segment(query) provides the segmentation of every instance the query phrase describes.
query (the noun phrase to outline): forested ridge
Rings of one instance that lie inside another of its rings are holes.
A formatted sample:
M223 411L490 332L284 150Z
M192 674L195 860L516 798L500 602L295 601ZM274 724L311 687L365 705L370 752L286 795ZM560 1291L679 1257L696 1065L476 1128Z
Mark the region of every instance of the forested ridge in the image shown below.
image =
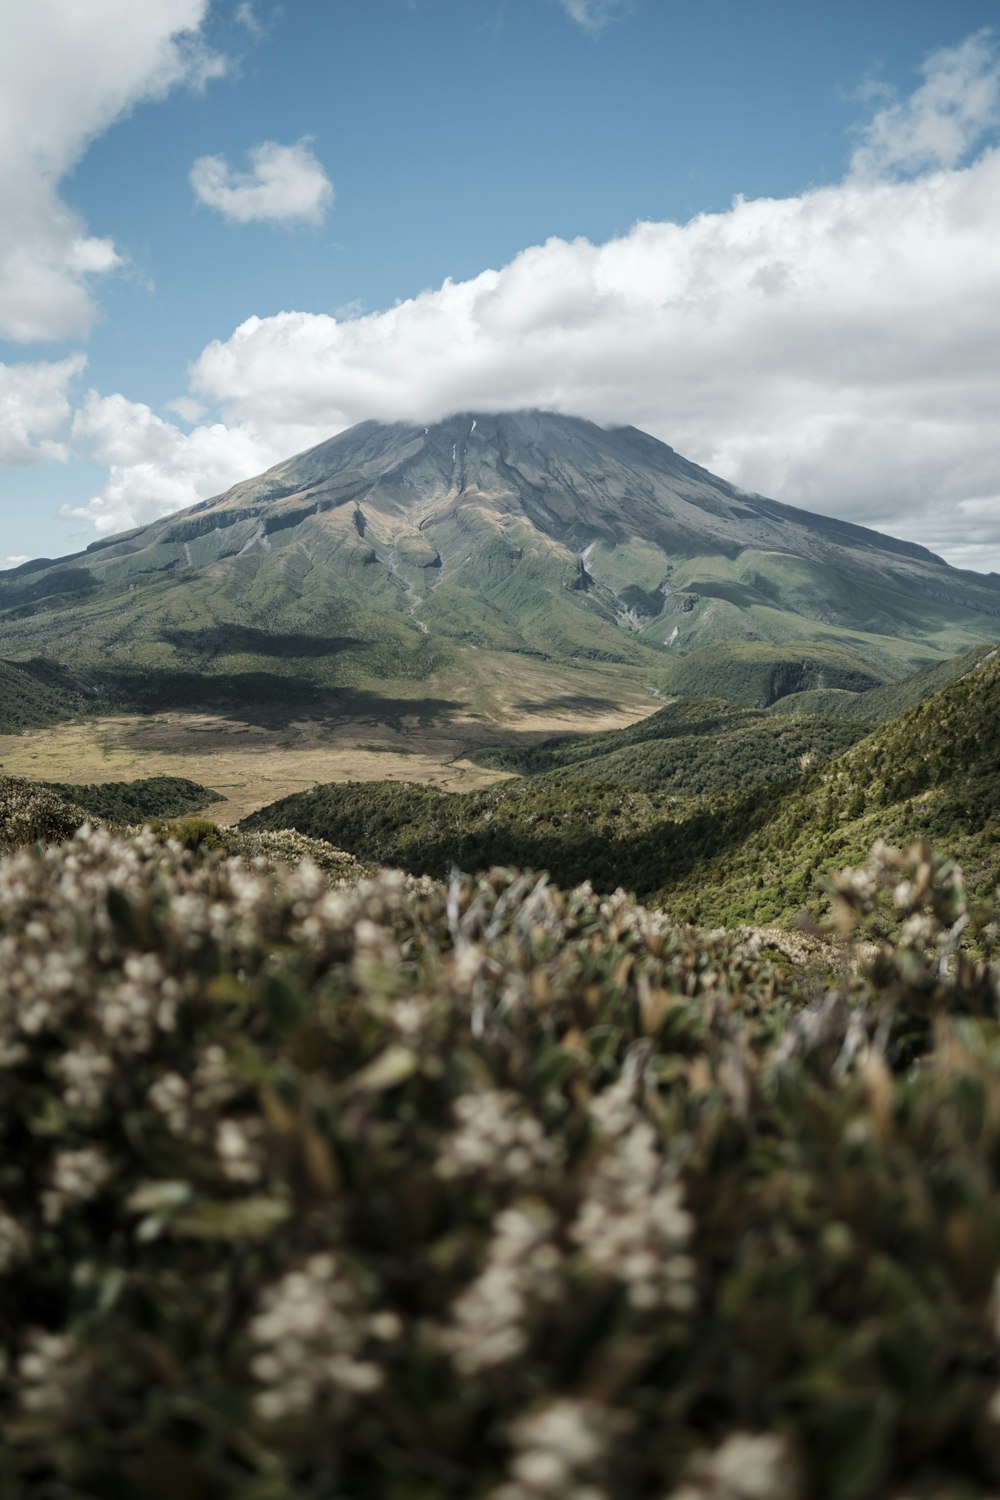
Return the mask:
M962 861L971 890L986 895L1000 878L995 842L1000 801L1000 659L990 654L949 687L932 695L828 761L821 760L821 734L803 720L792 766L762 794L772 759L742 764L738 755L748 738L773 750L783 734L794 736L794 721L767 719L761 731L735 713L702 716L692 703L660 711L653 736L648 722L621 733L626 745L608 752L609 735L581 749L563 741L526 754L538 764L558 767L471 793L441 793L425 787L385 783L329 784L278 802L247 819L250 828L291 826L371 860L441 877L453 866L474 871L500 862L547 870L562 884L588 879L605 891L620 886L667 905L676 916L706 922L793 919L798 908L820 900L817 877L861 858L876 837L905 842L930 837ZM710 781L716 788L700 797L648 786L657 757L683 747L681 786ZM586 779L611 761L619 773L614 780ZM712 724L704 733L690 733L691 724Z

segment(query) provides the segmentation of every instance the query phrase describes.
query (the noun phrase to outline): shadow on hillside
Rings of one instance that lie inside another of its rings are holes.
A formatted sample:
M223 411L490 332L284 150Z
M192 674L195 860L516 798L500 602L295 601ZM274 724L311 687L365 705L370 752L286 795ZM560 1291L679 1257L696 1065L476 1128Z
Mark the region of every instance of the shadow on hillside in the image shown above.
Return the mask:
M540 714L563 711L572 712L589 712L600 713L617 711L621 707L620 700L578 694L531 700L523 700L513 704L514 709L523 713Z
M334 655L347 650L361 648L369 644L359 637L318 635L292 632L274 632L236 624L219 624L203 629L173 629L163 631L163 639L190 657L247 654L279 659L311 659Z
M210 714L263 728L284 729L304 719L333 723L354 722L385 725L399 731L416 723L422 730L460 713L462 704L446 698L399 699L368 690L325 688L301 676L278 676L263 672L240 673L223 676L168 670L144 672L119 671L105 676L107 695L118 711L147 713L178 712Z

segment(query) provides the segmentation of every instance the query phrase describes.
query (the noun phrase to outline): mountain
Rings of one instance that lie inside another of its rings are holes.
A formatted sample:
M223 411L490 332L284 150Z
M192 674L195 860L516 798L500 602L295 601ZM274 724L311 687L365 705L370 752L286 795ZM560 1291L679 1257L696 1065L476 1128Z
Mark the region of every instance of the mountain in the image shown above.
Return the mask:
M497 669L497 653L517 654L528 688L538 663L605 670L604 685L630 681L654 692L707 692L761 706L800 692L865 692L994 637L1000 629L1000 577L956 570L919 546L740 491L633 427L605 429L579 419L534 411L499 415L459 415L429 426L365 422L208 501L56 561L39 559L2 574L0 616L8 658L44 657L113 674L119 696L133 689L145 705L187 703L220 690L251 701L273 692L298 707L314 707L317 693L391 683L428 684L466 706Z

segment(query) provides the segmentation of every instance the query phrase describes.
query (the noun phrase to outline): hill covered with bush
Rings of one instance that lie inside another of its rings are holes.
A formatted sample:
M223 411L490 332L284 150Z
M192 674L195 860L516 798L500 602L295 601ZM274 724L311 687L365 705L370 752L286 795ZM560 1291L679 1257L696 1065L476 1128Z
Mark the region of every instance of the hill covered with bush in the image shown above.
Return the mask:
M452 865L477 871L499 862L547 870L563 884L589 879L604 890L620 885L667 905L675 915L709 924L793 919L800 906L818 901L817 876L861 859L878 836L902 842L928 837L963 861L971 890L985 896L1000 880L996 838L1000 816L1000 657L994 655L825 764L796 765L796 776L761 793L753 782L741 789L691 797L583 777L602 762L603 736L592 737L593 758L573 760L573 745L542 746L535 754L564 760L560 770L505 782L477 792L444 794L425 787L383 783L330 784L282 800L246 819L246 828L291 827L349 850L360 858L442 877ZM719 744L738 746L741 738L713 740L712 731L648 739L642 724L622 733L636 737L609 757L622 759L681 741L709 746L704 775L727 768ZM697 707L663 709L661 723L690 729ZM738 781L740 767L733 759L728 782ZM729 725L732 715L702 722ZM768 720L765 744L774 732Z
M997 1480L1000 1091L996 1070L996 916L970 919L956 872L921 848L904 855L884 848L838 882L837 928L870 927L880 903L895 906L902 930L852 967L833 942L804 960L746 935L698 933L631 902L504 871L442 883L390 873L333 884L310 862L275 872L215 850L85 828L68 842L19 850L0 862L0 1133L0 1416L6 1493L106 1496L537 1500L774 1500L990 1494ZM971 920L983 957L959 947Z
M153 818L173 818L202 809L218 799L219 793L187 778L160 775L127 781L86 784L42 782L39 786L97 818L119 823L132 824Z
M653 714L624 729L586 735L556 737L527 748L500 748L477 753L477 763L526 775L548 774L553 779L578 778L609 781L636 789L691 795L762 785L791 778L807 766L833 758L868 732L871 726L820 716L776 716L767 710L741 709L723 700L678 698Z

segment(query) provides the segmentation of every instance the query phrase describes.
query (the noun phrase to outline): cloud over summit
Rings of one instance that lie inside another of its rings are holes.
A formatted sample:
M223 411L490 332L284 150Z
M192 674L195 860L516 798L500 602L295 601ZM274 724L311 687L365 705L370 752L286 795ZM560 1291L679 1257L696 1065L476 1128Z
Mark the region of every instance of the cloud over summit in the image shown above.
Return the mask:
M347 319L305 309L249 317L194 358L184 412L190 432L121 394L91 393L79 411L71 438L77 450L109 465L109 481L87 505L74 509L106 532L141 522L213 493L363 418L431 420L458 409L539 406L651 430L690 457L751 490L912 537L961 562L1000 568L1000 463L994 425L1000 398L1000 150L992 143L1000 120L1000 68L993 38L979 34L930 57L910 98L881 98L859 136L843 181L783 198L736 199L728 210L676 222L643 222L603 244L555 237L467 280L450 280L385 310ZM267 141L254 149L245 175L217 155L199 158L191 179L200 199L236 222L320 222L333 190L306 138L290 147ZM201 0L159 0L160 41L127 98L191 67L166 22L196 24ZM76 225L78 247L65 227L57 277L87 312L86 278L118 253ZM50 391L39 387L39 420L21 413L17 452L59 440L57 415L71 375L64 371ZM575 20L596 30L620 7L591 0L563 0ZM42 301L54 327L58 300Z

